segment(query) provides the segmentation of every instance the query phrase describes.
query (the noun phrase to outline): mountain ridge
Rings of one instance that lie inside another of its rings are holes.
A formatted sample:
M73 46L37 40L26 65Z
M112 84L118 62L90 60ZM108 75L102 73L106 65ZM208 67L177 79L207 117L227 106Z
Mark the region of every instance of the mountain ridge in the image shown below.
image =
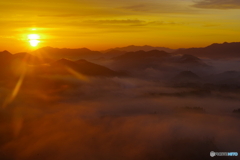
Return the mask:
M111 48L101 52L105 53L113 50L122 51L129 52L133 52L141 50L145 51L158 50L168 52L170 53L174 51L174 49L172 49L165 47L155 47L148 45L140 46L132 45L128 45L130 46L122 47Z
M193 48L183 49L179 49L176 51L172 53L175 54L188 54L193 55L198 57L214 59L222 59L226 58L230 59L235 58L240 58L240 42L235 42L227 43L229 42L225 42L223 43L214 43L208 46L200 48Z
M66 67L70 68L79 73L90 76L119 76L123 75L123 74L112 70L106 67L93 63L90 62L86 60L82 59L76 61L72 61L64 58L61 59L56 61L50 64L53 67L59 69L65 68L66 70Z

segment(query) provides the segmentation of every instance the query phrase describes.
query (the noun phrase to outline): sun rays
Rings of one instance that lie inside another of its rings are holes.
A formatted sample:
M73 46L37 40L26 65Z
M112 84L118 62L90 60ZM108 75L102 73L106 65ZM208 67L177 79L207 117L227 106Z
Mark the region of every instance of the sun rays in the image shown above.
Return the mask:
M10 95L5 101L2 107L3 108L7 107L15 98L19 92L23 82L24 78L26 74L26 68L24 68L15 86L11 94Z

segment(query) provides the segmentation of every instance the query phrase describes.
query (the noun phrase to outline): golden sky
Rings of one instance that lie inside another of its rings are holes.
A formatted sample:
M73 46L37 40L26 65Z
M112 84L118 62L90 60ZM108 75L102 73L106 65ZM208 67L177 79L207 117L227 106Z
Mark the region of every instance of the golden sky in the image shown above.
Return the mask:
M0 50L7 50L14 52L26 51L32 49L29 44L28 40L29 34L36 34L40 36L38 47L49 46L61 48L79 48L86 47L93 50L101 50L116 47L121 47L129 45L144 45L161 46L173 48L188 47L199 47L206 46L212 43L233 42L240 41L240 0L143 0L8 0L0 2L1 7L0 22Z

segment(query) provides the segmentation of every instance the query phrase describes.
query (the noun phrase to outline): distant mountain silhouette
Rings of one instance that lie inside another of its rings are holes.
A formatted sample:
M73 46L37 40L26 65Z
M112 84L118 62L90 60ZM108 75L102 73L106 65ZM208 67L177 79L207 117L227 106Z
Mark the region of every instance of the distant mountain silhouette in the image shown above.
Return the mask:
M124 54L128 51L123 51L115 49L111 49L103 52L104 53L104 57L107 58L111 58L119 56Z
M226 71L218 74L214 74L209 77L208 76L208 80L210 83L219 84L226 84L230 85L228 84L232 85L230 84L239 85L240 87L240 72L238 71Z
M197 57L191 55L185 54L184 54L179 60L180 63L197 63L201 60Z
M197 57L190 55L188 55L176 56L170 53L164 52L165 51L151 50L153 51L144 52L146 51L129 52L119 56L113 58L115 67L112 68L114 68L122 70L143 70L147 68L150 68L160 70L164 72L169 71L174 71L178 72L183 70L187 70L189 69L194 70L197 72L201 72L201 70L204 70L212 68L211 67L203 62L202 60Z
M6 51L0 52L0 61L1 65L8 64L12 62L13 61L20 61L27 62L31 61L34 62L34 60L39 61L39 57L32 55L26 52L22 52L14 54L12 54L9 52L5 50Z
M52 63L51 62L51 66L62 70L63 67L67 67L74 70L75 71L85 75L94 76L119 76L124 74L117 72L116 72L106 67L92 63L82 59L81 60L73 61L69 60L62 58L64 59L61 59Z
M41 57L36 56L26 52L23 52L19 53L13 54L13 58L17 60L20 60L26 62L27 64L36 65L42 64L49 63L53 61L52 59L49 59Z
M197 80L200 80L200 77L191 71L182 71L182 72L178 74L175 78L177 81L182 80L195 80L193 81Z
M0 67L1 65L0 70L0 78L5 78L3 77L9 76L9 74L11 70L11 64L13 59L13 55L9 52L5 50L5 51L0 52Z
M205 63L199 58L195 56L187 54L185 54L180 57L181 58L176 59L176 61L177 63L187 67L192 67L190 66L199 67L211 67Z
M0 52L0 61L1 65L0 70L0 77L1 79L5 79L9 77L13 78L18 67L22 64L30 64L34 66L34 68L35 72L31 75L50 74L59 74L57 73L62 74L70 73L66 71L66 67L67 67L79 73L90 76L123 76L127 75L121 72L116 72L106 67L83 60L83 59L75 61L68 60L64 58L60 59L61 60L54 61L47 59L41 59L41 58L31 54L24 52L13 54L7 51L2 51L4 52ZM46 63L50 64L46 66L46 65L42 66L41 64L48 64Z
M174 50L169 48L163 47L154 47L146 45L144 46L139 46L132 45L125 47L121 47L120 49L120 47L109 49L103 52L108 52L113 50L117 51L116 50L120 51L131 52L141 51L139 50L146 51L157 50L162 51L169 52L169 53L174 51Z
M229 59L234 58L240 58L240 42L237 42L229 43L226 42L222 44L218 44L216 43L211 45L204 48L194 48L184 49L180 49L174 52L174 54L188 54L193 55L198 57L213 58L220 59L225 58Z
M0 52L0 60L1 68L10 63L10 62L13 58L13 55L9 52L5 50L5 51Z
M112 58L113 62L113 68L117 69L118 70L129 70L127 71L142 70L148 68L159 68L162 64L167 59L171 57L171 54L163 51L153 50L151 51L145 52L147 51L128 52L122 55Z
M172 78L171 83L175 84L173 85L182 86L192 86L194 84L199 84L201 82L201 78L196 74L191 71L183 71L179 73L179 74Z
M5 50L5 51L0 52L0 62L2 66L7 64L13 59L13 55L9 52Z
M120 56L113 58L115 60L135 60L133 61L145 60L150 59L155 60L159 58L166 58L171 56L170 54L164 51L152 50L147 52L145 51L140 50L142 51L130 52L126 53Z
M62 49L58 48L47 47L43 47L43 48L38 49L32 52L32 54L37 56L40 57L48 58L57 60L58 59L63 58L72 59L70 60L86 59L90 60L92 59L96 59L101 57L104 55L100 52L96 51L92 51L86 48L73 49L63 48Z

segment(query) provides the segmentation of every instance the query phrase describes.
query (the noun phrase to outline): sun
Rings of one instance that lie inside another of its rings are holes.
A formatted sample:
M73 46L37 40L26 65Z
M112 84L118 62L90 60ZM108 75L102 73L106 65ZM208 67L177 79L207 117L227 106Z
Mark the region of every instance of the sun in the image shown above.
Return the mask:
M37 34L29 34L28 37L29 42L32 47L35 47L39 44L40 40L39 42L40 36Z

